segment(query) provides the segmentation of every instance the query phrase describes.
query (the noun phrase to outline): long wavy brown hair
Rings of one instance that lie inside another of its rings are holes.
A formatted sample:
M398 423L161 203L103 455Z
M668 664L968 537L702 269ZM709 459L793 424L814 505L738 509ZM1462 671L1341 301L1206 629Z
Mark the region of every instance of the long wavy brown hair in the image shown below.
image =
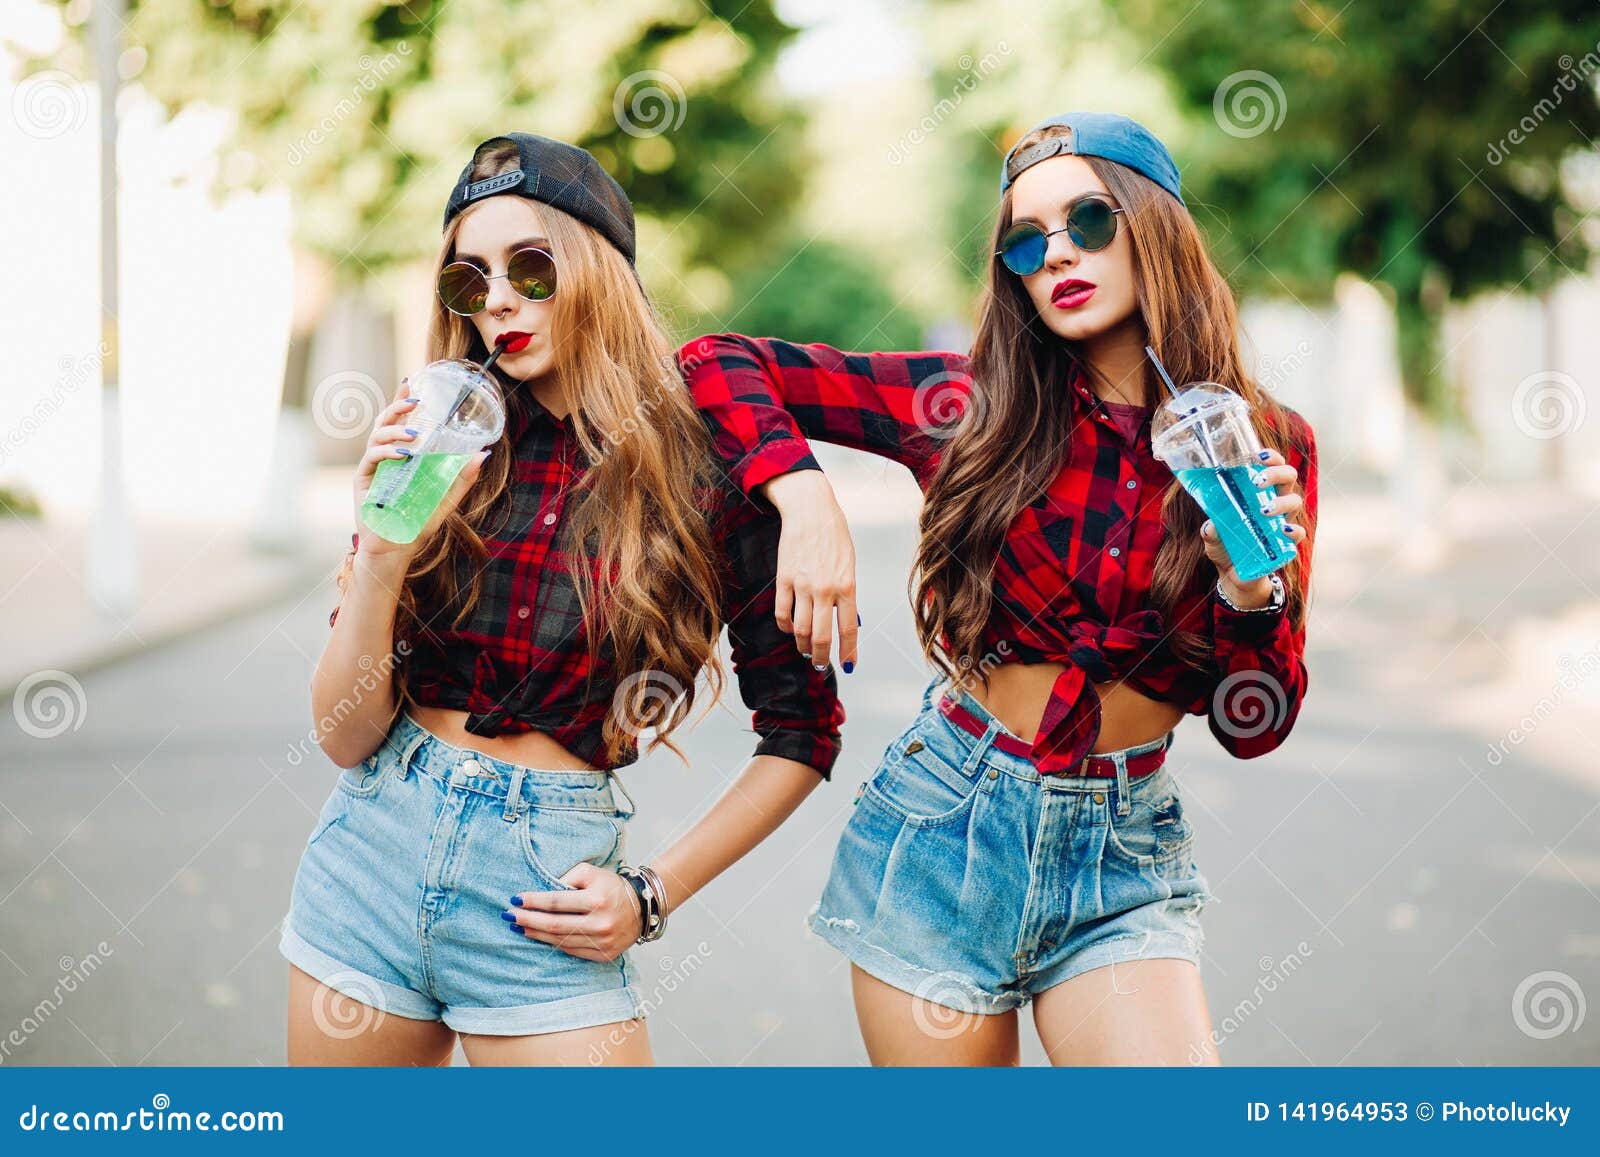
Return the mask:
M561 273L561 291L553 300L554 372L588 466L567 507L567 546L593 556L598 579L582 566L572 568L592 658L609 660L616 687L629 689L627 700L608 713L603 733L608 759L618 759L642 728L682 758L670 735L692 713L698 676L705 670L710 698L719 696L725 679L718 655L721 579L704 497L717 487L710 437L681 379L659 317L624 255L587 225L548 204L532 202ZM507 430L467 493L412 560L400 593L394 640L410 642L452 609L455 628L468 620L478 600L489 555L482 539L509 518L513 419L535 406L523 387L499 374L508 409ZM448 311L435 295L427 345L427 359L485 359L488 354L472 321ZM472 174L474 182L519 167L514 144L484 152ZM396 707L391 722L414 702L402 661L395 671ZM454 259L460 215L446 229L433 276ZM348 583L353 553L338 575L341 592ZM457 569L470 570L471 578L463 592Z
M1019 512L1043 493L1068 457L1073 397L1067 385L1073 372L1094 373L1081 349L1049 331L1020 281L991 258L970 362L976 401L947 443L926 495L911 586L919 636L926 656L943 673L960 679L982 669L982 636L993 606L992 575L1006 530ZM1254 424L1265 445L1307 448L1299 423L1248 374L1238 346L1236 305L1229 287L1210 259L1193 217L1159 185L1117 162L1087 155L1083 157L1119 204L1132 242L1138 312L1152 345L1176 382L1211 381L1233 388L1251 404ZM1161 501L1165 534L1154 564L1151 600L1168 625L1170 647L1184 662L1203 668L1211 648L1202 634L1177 621L1181 605L1215 579L1199 531L1205 517L1201 508L1174 479ZM1289 614L1297 629L1304 619L1303 559L1297 558L1283 571ZM1012 221L1012 193L1005 192L988 251L995 252ZM1050 126L1022 137L1020 149L1065 130ZM1313 535L1307 510L1297 520ZM1160 389L1147 375L1147 389Z

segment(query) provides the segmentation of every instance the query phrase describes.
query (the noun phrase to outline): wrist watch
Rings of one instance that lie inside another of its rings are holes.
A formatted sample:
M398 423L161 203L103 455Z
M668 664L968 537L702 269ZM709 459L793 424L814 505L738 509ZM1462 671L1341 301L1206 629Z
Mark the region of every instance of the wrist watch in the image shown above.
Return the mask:
M1268 603L1260 607L1249 608L1241 607L1229 600L1224 590L1221 576L1217 579L1216 594L1220 601L1233 611L1241 613L1271 613L1282 609L1286 601L1286 591L1280 575L1275 572L1267 576L1272 586L1272 596Z

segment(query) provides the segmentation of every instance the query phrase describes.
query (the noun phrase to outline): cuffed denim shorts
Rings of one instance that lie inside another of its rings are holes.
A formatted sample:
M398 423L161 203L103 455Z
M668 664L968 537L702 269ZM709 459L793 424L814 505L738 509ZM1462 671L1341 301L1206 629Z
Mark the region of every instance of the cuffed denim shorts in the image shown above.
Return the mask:
M944 679L936 679L927 687L917 719L889 747L875 775L863 785L838 846L826 888L806 920L810 929L870 975L928 1000L968 1013L997 1014L1019 1007L1044 990L1099 966L1150 958L1199 959L1203 938L1198 916L1212 897L1192 858L1193 833L1168 766L1130 778L1123 761L1135 754L1167 746L1171 737L1105 754L1118 762L1118 777L1041 776L1027 757L997 749L992 741L1004 728L974 697L954 687L948 692L987 725L981 738L953 725L936 707Z
M400 1017L441 1021L459 1032L504 1036L546 1033L623 1021L646 1015L626 954L606 963L582 959L544 942L520 935L501 917L515 893L568 890L559 878L583 860L611 870L623 863L625 822L634 808L619 809L608 773L528 768L450 745L401 712L379 752L340 775L313 829L298 868L280 942L280 952L300 970L356 1000Z

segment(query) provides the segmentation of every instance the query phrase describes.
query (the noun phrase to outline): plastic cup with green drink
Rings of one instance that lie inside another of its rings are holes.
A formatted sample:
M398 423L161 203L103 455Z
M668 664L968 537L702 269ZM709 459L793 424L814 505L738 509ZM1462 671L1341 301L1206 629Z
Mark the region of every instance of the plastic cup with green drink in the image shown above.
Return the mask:
M488 372L499 355L499 347L483 365L464 359L436 360L408 378L408 393L419 400L405 420L417 433L409 458L386 458L378 463L360 510L361 521L376 534L393 543L408 544L416 540L470 458L499 439L505 426L505 404L498 386Z

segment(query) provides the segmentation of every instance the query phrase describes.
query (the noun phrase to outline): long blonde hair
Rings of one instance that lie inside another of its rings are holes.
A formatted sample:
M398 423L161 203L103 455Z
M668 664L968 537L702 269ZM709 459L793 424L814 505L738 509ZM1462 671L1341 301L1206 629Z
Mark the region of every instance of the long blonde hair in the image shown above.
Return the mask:
M582 451L590 464L567 507L567 547L595 560L594 570L572 567L592 661L609 661L618 688L632 688L628 701L608 713L603 734L608 759L617 760L641 728L682 757L670 735L693 711L697 676L704 670L713 700L725 681L716 648L721 628L721 576L705 501L718 485L708 433L677 372L672 345L626 257L590 227L550 205L533 202L561 274L560 291L553 300L554 373ZM489 555L479 532L507 518L513 461L510 432L535 404L516 384L506 390L508 428L469 490L413 559L400 592L394 642L411 641L440 611L459 605L452 626L465 622L477 604ZM484 359L488 354L472 321L448 311L435 295L427 345L427 359ZM483 179L519 167L517 150L509 144L482 153L471 179ZM446 228L434 273L453 260L461 215ZM414 702L402 662L395 673L396 717ZM472 577L464 598L457 585L455 562L469 563ZM347 585L352 557L338 575L341 591ZM661 695L663 685L683 694Z
M920 542L911 581L919 638L928 661L950 676L981 668L982 636L993 605L992 574L1006 531L1019 512L1043 493L1066 460L1072 420L1070 374L1093 372L1079 348L1048 331L1021 282L991 258L972 355L973 388L982 393L981 421L964 422L947 444L923 505ZM1308 449L1297 421L1247 373L1237 340L1237 313L1231 290L1210 259L1194 219L1175 199L1143 175L1110 160L1086 155L1085 159L1119 204L1132 241L1137 305L1152 344L1176 382L1211 381L1228 386L1249 401L1257 431L1267 445ZM1154 564L1151 599L1170 627L1173 653L1195 667L1203 666L1211 648L1204 635L1175 621L1181 604L1207 584L1209 563L1199 531L1205 514L1175 480L1163 497L1164 537ZM1283 572L1290 618L1297 628L1304 621L1303 560L1297 557ZM1006 190L989 246L996 251L1012 222L1012 190ZM1067 130L1051 125L1023 137L1019 149ZM1313 535L1308 510L1296 518Z

